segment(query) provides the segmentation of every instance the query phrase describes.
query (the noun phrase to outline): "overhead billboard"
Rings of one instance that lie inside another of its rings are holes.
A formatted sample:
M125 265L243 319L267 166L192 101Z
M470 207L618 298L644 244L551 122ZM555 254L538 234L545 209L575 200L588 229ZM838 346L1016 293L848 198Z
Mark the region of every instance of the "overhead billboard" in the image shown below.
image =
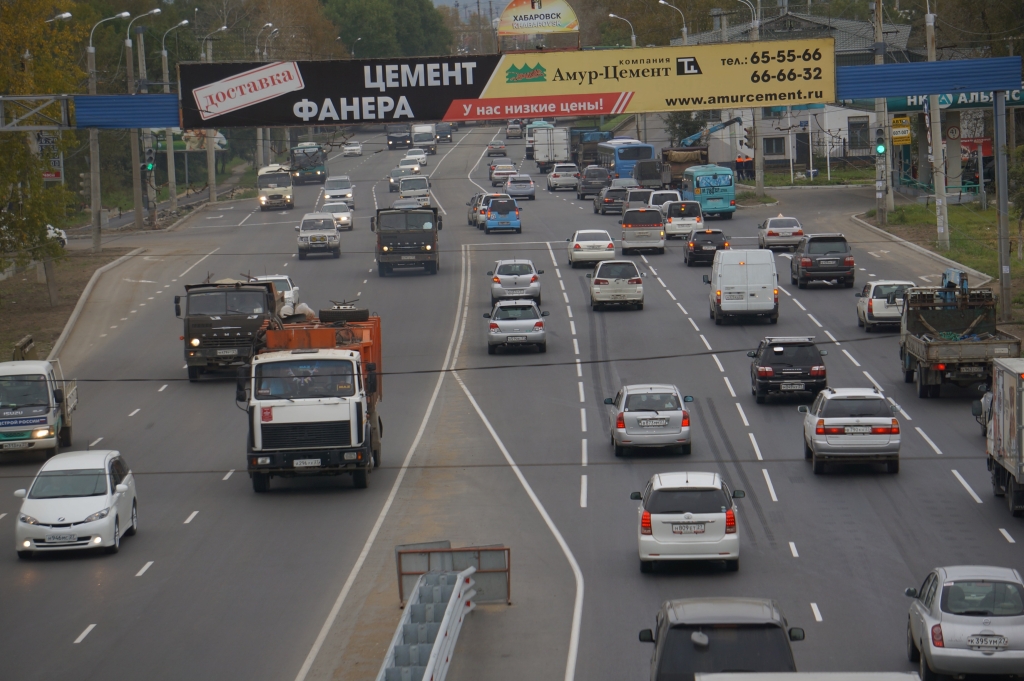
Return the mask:
M565 0L512 0L506 7L500 16L497 31L499 36L548 34L559 33L575 33L579 31L579 22L573 10Z
M835 98L834 40L820 39L649 48L390 59L256 63L183 63L178 65L181 99L181 128L279 126L356 123L365 121L470 120L727 109L833 103Z

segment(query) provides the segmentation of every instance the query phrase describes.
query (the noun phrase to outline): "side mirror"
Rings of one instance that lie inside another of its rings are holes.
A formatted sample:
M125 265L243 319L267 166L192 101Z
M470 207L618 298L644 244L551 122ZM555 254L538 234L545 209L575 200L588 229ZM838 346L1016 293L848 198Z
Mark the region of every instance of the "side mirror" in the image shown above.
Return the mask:
M710 276L706 274L702 275L702 282L705 284L710 285L711 281Z
M912 598L918 598L918 593L917 589L913 587L908 587L904 592L905 596ZM17 497L17 492L15 494ZM23 491L24 490L18 490Z
M901 409L899 405L897 404L892 404L891 406L891 410L893 414L898 413Z
M619 219L618 224L622 225L620 224L623 224L623 222L624 221L620 220Z
M14 496L18 498L25 498L27 493L25 489L18 489L13 492Z
M798 408L798 412L801 413L805 414L809 413L809 407L806 405L799 405Z
M441 217L439 216L438 215L437 222L437 228L440 232L443 226L443 222Z
M828 353L828 351L826 350L820 350L820 355L822 356L826 356Z
M745 491L743 490L733 490L732 494L732 498L737 499L741 498L745 498Z
M544 311L540 314L542 314L542 317L546 317L550 315L550 312L548 311Z
M854 294L854 297L859 298L864 297L863 294L864 293L858 292Z
M971 405L971 412L973 416L977 417L983 415L983 406L981 400L974 400Z
M128 486L122 483L123 484L117 484L115 487L115 491L122 494L127 493L129 489Z
M757 354L755 351L750 351L746 353L747 356L752 358L756 358Z
M593 277L592 276L591 273L588 273L584 276L589 279Z
M798 627L794 627L789 629L789 637L791 641L803 641L805 638L805 633L804 629Z
M603 402L604 404L609 405L614 405L614 399L612 398L605 398Z
M567 238L566 241L567 242L571 242L571 238Z
M377 367L376 363L369 362L365 364L366 376L366 389L368 393L376 393L378 390L378 382Z
M693 396L692 396L686 395L688 396L684 396L683 401L685 403L692 403L694 400Z
M371 217L370 220L370 226L371 232L375 232L376 222L376 217Z
M293 286L293 291L299 291L300 289L300 287L298 286Z
M630 499L633 500L641 500L642 496L640 492L632 492L630 495Z
M486 276L493 276L493 271L488 271L486 274Z
M175 314L177 318L182 318L180 302L181 296L175 296L174 298Z
M488 319L492 318L491 317L490 313L483 313L483 318Z
M246 390L243 388L236 388L235 401L238 402L243 402L247 400Z
M544 274L544 270L537 270L537 274L540 275L540 274Z
M297 224L294 228L296 232L299 232L300 230L300 226L298 225Z
M472 204L469 202L468 202L464 205L469 206Z
M655 639L651 629L644 629L639 632L639 642L654 643Z
M64 394L62 389L54 389L53 394L54 402L59 405L64 402Z

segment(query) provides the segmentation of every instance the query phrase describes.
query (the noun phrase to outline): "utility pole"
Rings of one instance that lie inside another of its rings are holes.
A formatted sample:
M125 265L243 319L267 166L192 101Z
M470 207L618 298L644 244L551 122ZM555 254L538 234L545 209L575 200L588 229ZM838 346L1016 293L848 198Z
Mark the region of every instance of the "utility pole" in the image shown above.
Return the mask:
M1006 322L1011 321L1011 291L1008 214L1008 174L1006 148L1006 112L1004 91L994 91L994 99L993 122L994 126L995 186L997 190L998 222L998 251L1000 298L1000 320ZM979 163L983 155L979 154Z
M99 159L98 128L89 128L89 138L90 194L90 208L92 228L92 249L94 253L99 253L101 249L102 216ZM87 48L87 65L89 77L88 89L90 95L96 95L97 91L96 57L95 49L91 44Z
M174 154L173 129L168 127L165 131L166 154L168 178L168 187L170 202L170 212L175 212L178 208L177 195L176 174ZM170 93L171 89L169 76L168 55L166 48L166 40L167 34L176 29L188 25L190 21L186 19L164 32L161 47L162 72L164 93Z
M134 225L136 230L143 230L143 206L141 168L141 161L139 151L139 129L132 128L129 132L131 153L134 214ZM135 95L135 83L132 60L132 41L130 37L125 39L127 80L128 94Z
M140 91L144 94L148 94L148 71L146 67L144 40L145 27L139 24L135 29L138 40L138 56ZM155 174L155 169L147 176L145 184L145 191L148 198L149 208L149 220L151 227L156 228L157 209L155 188L152 179ZM153 136L151 130L145 130L142 135L144 152L148 152L153 147ZM148 160L148 153L146 155Z
M752 129L753 133L755 174L756 188L756 195L762 198L765 194L764 175L764 160L763 145L760 141L759 129L762 116L762 109L756 106L752 111L753 124ZM760 2L758 2L756 19L752 23L752 38L755 42L759 40L760 6Z
M888 176L888 161L890 142L889 127L886 112L886 98L875 98L875 113L876 127L882 129L885 142L884 153L875 152L876 192L876 216L879 224L883 225L887 224ZM883 24L882 0L874 0L871 6L873 17L874 39L873 49L874 53L874 64L881 65L885 62L886 45L884 41Z
M206 131L206 147L208 172L209 204L217 203L216 185L217 187L216 174L216 158L215 154L216 134L216 130L209 127ZM211 64L213 60L212 55L213 42L208 35L206 50L207 62Z
M949 250L950 242L948 227L948 215L946 201L946 180L942 144L941 112L937 95L930 95L929 104L933 177L936 210L937 232L937 241L940 249ZM926 33L928 61L936 61L935 30L936 15L930 12L930 6L926 17Z

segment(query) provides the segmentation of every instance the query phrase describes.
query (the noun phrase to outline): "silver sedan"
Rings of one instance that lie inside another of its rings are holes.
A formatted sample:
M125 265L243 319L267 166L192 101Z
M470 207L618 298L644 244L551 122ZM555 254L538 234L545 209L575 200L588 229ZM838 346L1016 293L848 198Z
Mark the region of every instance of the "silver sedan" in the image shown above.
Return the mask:
M495 354L499 347L518 347L535 345L540 353L546 353L546 335L545 324L542 318L549 315L548 311L541 312L533 300L517 300L497 301L492 311L483 315L489 322L487 338L488 354Z
M532 299L539 305L541 301L541 283L539 277L544 271L536 269L532 261L523 259L496 260L494 270L486 272L491 279L491 303L504 299Z
M571 238L567 239L568 260L570 267L575 268L578 262L584 264L616 259L614 241L606 230L578 230Z
M503 190L511 197L516 198L525 198L531 200L536 199L536 190L535 183L529 175L525 174L516 174L508 177Z
M684 403L693 402L693 396L682 396L676 386L668 384L639 384L624 386L614 398L606 398L603 402L614 410L611 420L611 442L616 456L623 456L628 448L675 448L682 454L690 454L692 448L689 412L684 407Z
M928 574L920 589L908 588L904 594L914 599L909 609L907 631L907 654L910 661L919 664L920 681L935 681L939 674L962 678L965 674L992 675L1020 674L1024 667L1024 582L1019 571L1008 568L981 566L938 567Z

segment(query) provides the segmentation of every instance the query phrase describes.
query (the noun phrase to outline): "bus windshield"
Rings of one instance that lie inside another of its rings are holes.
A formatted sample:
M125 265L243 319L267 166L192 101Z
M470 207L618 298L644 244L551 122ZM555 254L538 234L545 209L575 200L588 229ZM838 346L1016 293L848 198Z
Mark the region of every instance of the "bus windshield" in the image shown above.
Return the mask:
M298 147L291 150L291 161L293 168L300 169L324 165L324 153L320 147Z
M283 188L291 185L291 177L289 173L283 172L278 173L268 173L258 176L257 180L259 189L276 188Z

